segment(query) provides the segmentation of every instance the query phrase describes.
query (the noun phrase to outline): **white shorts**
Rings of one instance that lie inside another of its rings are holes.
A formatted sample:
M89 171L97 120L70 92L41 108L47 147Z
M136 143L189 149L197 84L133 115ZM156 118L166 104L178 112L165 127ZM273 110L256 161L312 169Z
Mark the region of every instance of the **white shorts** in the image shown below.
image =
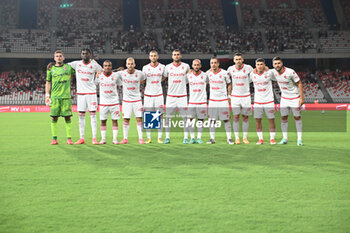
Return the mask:
M134 102L129 102L123 101L122 111L123 113L123 118L130 119L133 113L134 113L134 116L138 118L141 118L143 113L142 103L141 99L140 101Z
M145 94L144 99L144 109L147 111L154 111L159 110L160 112L164 112L164 99L163 95L159 96L146 96Z
M280 108L281 116L288 116L292 111L293 113L293 115L297 117L301 115L300 110L301 112L301 108L299 107L299 103L300 97L295 99L286 99L282 97L281 100L280 104Z
M166 117L174 117L176 108L178 109L181 117L187 117L187 96L181 97L175 97L167 96L166 105Z
M264 104L260 104L254 103L254 118L255 118L261 119L263 116L265 111L265 113L268 119L274 119L275 117L275 112L274 103L272 102L273 103Z
M231 95L231 104L233 115L239 115L241 114L245 116L250 116L252 113L251 98L250 96L244 97L232 97Z
M230 119L230 115L229 106L228 100L220 101L215 101L209 100L209 105L208 114L210 119L215 120L228 120Z
M107 120L108 118L108 113L112 114L111 115L111 119L113 120L117 120L120 119L120 105L118 104L114 105L106 106L101 106L100 104L100 120Z
M199 119L207 119L208 115L207 114L207 104L197 104L189 103L188 107L188 111L187 113L189 118L193 119L197 117Z
M78 94L77 97L77 108L78 112L85 112L88 110L91 112L97 111L97 95L95 94Z

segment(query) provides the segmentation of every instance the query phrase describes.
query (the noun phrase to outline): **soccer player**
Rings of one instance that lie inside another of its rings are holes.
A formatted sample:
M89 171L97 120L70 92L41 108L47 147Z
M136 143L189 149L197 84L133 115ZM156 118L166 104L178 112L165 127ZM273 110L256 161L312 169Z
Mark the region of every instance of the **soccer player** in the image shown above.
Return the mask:
M135 69L135 62L134 58L130 57L126 59L126 65L127 69L117 73L122 83L123 89L123 104L122 109L124 121L123 126L123 130L124 138L119 144L128 144L128 137L130 121L132 114L134 114L136 118L137 124L137 130L139 138L139 144L145 144L143 139L142 124L142 116L143 112L140 88L140 84L145 82L145 77L141 71Z
M218 67L220 64L218 58L214 57L210 59L210 63L211 69L207 71L207 75L209 80L210 93L209 104L209 111L208 113L211 120L210 127L210 139L207 144L215 144L215 129L214 122L219 119L224 121L225 128L227 139L227 144L234 144L234 143L231 137L231 132L230 115L228 97L227 93L231 93L231 80L227 71Z
M189 72L190 68L188 64L181 62L181 51L177 49L172 52L172 56L173 62L167 65L166 64L164 76L168 78L168 89L166 103L166 138L164 142L166 144L170 144L170 125L171 119L175 114L176 107L179 109L180 115L183 119L184 123L184 138L183 143L188 145L188 131L186 122L187 118L187 87L186 89L187 81L187 73Z
M231 105L234 118L233 119L233 129L235 137L235 144L240 144L239 131L239 125L240 113L242 116L243 140L243 144L249 144L247 137L249 125L249 121L248 117L252 114L251 102L250 87L250 83L249 74L254 70L251 66L243 63L244 61L242 53L236 53L233 60L236 65L230 66L227 70L232 80Z
M154 50L149 53L150 64L144 66L142 70L146 79L146 85L144 95L144 108L149 111L155 111L159 110L160 113L164 112L164 99L163 95L162 82L164 79L165 66L157 61L159 57L157 51ZM163 143L162 138L162 132L163 130L162 127L158 130L158 143ZM149 129L145 132L147 132L147 139L145 143L151 143L151 130Z
M71 66L63 63L64 59L63 51L57 50L54 54L55 65L47 70L47 76L45 89L46 95L45 101L46 105L51 106L51 116L52 120L51 124L52 140L51 145L58 145L57 136L58 122L58 117L61 116L65 118L65 125L67 138L67 144L73 144L71 137L71 119L72 113L71 100L71 96L70 92L71 88L71 76L75 74L75 73Z
M187 77L189 85L189 93L190 95L188 107L188 115L191 121L197 117L198 121L202 122L199 126L197 130L197 141L195 138L195 131L194 127L189 127L191 139L189 143L192 144L196 143L203 144L203 142L201 139L203 129L203 125L203 120L207 118L207 98L206 87L208 82L208 78L206 74L200 70L202 66L200 59L195 59L192 63L192 67L193 69L191 73L187 74Z
M101 124L100 128L101 132L101 136L102 138L99 144L106 144L106 124L108 117L109 112L112 120L113 140L113 144L118 144L117 138L118 130L118 121L120 118L120 110L118 90L117 86L121 86L121 82L119 80L117 73L112 73L112 62L109 60L105 60L103 66L104 72L97 77L95 81L99 85L100 95L100 116Z
M263 137L262 126L262 119L264 112L269 120L270 136L270 144L272 145L276 144L275 139L275 119L274 112L275 114L274 105L274 100L272 84L273 76L270 70L266 71L265 60L262 58L258 58L256 61L256 73L254 72L250 73L250 78L254 85L254 117L256 120L256 128L257 134L259 138L258 142L255 144L260 145L264 143Z
M77 88L77 106L79 114L79 123L80 139L74 144L85 144L85 114L86 110L89 110L91 120L92 136L92 144L99 144L96 139L97 133L97 117L96 119L97 104L96 85L94 81L95 76L98 72L102 71L102 67L94 60L91 59L91 53L90 49L84 48L81 52L81 56L82 60L70 62L69 65L71 65L76 72Z
M277 81L281 91L280 111L282 119L281 120L281 126L283 138L279 144L287 144L288 142L287 129L288 131L288 116L292 111L294 116L297 132L297 145L302 147L302 123L300 111L301 106L304 104L303 89L302 83L296 72L292 69L285 67L281 58L279 57L274 57L272 61L274 69L271 70L274 76Z

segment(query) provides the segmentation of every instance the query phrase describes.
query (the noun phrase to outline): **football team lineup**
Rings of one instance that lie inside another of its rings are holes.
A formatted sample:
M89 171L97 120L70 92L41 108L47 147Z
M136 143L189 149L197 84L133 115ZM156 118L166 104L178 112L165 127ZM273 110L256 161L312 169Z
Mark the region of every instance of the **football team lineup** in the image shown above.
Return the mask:
M272 59L273 69L267 67L263 58L256 59L254 68L244 62L243 54L235 53L233 57L234 65L230 66L227 70L221 69L219 59L215 57L210 58L210 69L203 73L200 59L194 59L191 68L188 64L181 62L181 50L172 51L172 63L165 65L158 63L158 51L150 51L149 56L150 63L139 70L135 69L135 61L133 57L126 58L126 69L119 68L115 72L111 60L105 60L102 68L95 60L91 59L92 55L89 49L84 48L81 52L81 60L75 61L65 64L63 51L57 50L54 54L55 63L50 63L47 68L47 76L45 89L46 95L45 103L51 108L51 126L52 140L51 145L57 145L58 117L64 117L67 140L67 144L73 144L72 135L71 77L75 75L77 86L77 109L79 113L79 128L80 138L75 144L85 144L85 112L89 111L91 121L92 137L92 144L106 144L107 119L110 114L112 120L113 144L128 144L128 138L131 116L135 116L139 144L151 143L151 128L158 128L158 143L170 144L170 130L178 125L183 128L184 134L183 144L203 144L202 135L204 128L208 128L210 137L206 144L215 144L215 129L220 128L222 121L226 134L226 140L228 144L249 144L248 138L249 118L253 111L258 139L257 146L264 143L263 135L262 120L265 113L269 123L270 145L276 144L275 108L272 81L277 82L281 92L280 108L282 139L278 144L288 144L288 116L293 112L297 135L297 145L302 147L302 131L301 108L304 103L302 83L298 75L293 69L285 67L281 58L277 56ZM119 93L118 87L122 88L123 139L118 143L118 121L121 117ZM97 142L97 120L96 113L98 104L96 88L97 84L99 88L100 98L99 104L101 141ZM254 104L252 109L250 87L251 81L254 86ZM165 102L163 94L162 82L167 82L168 88ZM177 109L182 120L178 123L173 121ZM140 85L145 83L145 87L143 104ZM242 143L239 136L241 117L243 137ZM146 129L147 140L143 140L143 129ZM145 113L150 114L150 119L146 121ZM164 125L160 123L161 116L164 116ZM209 91L209 103L207 99L207 86ZM230 120L231 111L233 115L232 125ZM163 130L165 130L165 140L163 141ZM235 139L232 139L232 127ZM158 121L158 127L153 126ZM197 136L194 135L197 127Z

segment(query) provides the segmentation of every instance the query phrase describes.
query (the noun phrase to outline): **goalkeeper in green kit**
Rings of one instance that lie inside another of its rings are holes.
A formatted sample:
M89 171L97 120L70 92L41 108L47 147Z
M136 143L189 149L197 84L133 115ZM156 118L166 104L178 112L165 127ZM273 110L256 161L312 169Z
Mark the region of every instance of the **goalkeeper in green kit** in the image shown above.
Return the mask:
M68 139L66 144L73 144L71 138L71 118L72 114L71 95L70 93L71 89L71 78L75 73L74 69L69 65L63 63L64 59L63 51L57 50L54 54L55 65L47 70L47 76L45 89L46 95L45 101L46 105L51 107L51 113L50 115L52 119L51 124L52 140L51 145L57 145L58 143L57 139L58 119L61 116L65 118L66 135Z

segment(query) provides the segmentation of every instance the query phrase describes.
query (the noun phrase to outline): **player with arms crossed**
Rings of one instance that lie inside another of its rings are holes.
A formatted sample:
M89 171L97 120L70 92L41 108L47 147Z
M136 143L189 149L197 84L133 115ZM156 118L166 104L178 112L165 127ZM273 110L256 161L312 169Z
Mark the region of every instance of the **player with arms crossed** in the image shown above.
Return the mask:
M254 85L254 117L256 120L256 128L257 134L259 138L258 142L255 144L260 145L264 143L263 137L262 126L262 118L265 113L269 121L270 137L270 144L272 145L276 144L275 139L275 119L274 100L272 84L273 76L270 70L266 71L265 60L262 58L258 58L256 61L256 73L254 72L250 73L250 78Z
M95 81L96 84L99 84L100 96L100 116L101 124L100 128L101 132L101 136L102 138L99 144L106 144L106 123L108 118L108 114L110 113L112 121L113 140L113 144L118 144L117 138L118 132L118 121L120 118L120 110L118 90L118 86L121 86L117 73L112 73L112 63L110 60L106 60L103 64L104 73L99 74Z
M227 143L230 144L234 144L234 143L231 137L231 132L230 115L228 97L227 93L231 93L231 80L226 70L219 68L220 64L218 58L214 57L210 59L210 63L211 69L207 71L207 75L209 80L210 93L209 104L209 108L208 115L211 120L210 127L210 139L207 144L215 144L215 127L213 123L214 122L219 119L224 121L225 129L227 137Z
M198 121L202 122L201 127L199 126L197 130L197 141L195 138L195 131L194 127L189 127L191 139L189 143L192 144L196 143L203 144L201 138L203 130L203 120L207 118L207 96L206 87L208 82L208 78L206 74L200 70L202 66L200 59L196 59L192 61L192 66L193 70L187 75L189 86L189 94L190 94L188 106L188 115L191 121L197 117Z
M243 63L244 61L242 53L236 53L233 60L236 65L230 66L227 70L232 80L231 104L232 110L234 116L233 121L233 129L235 137L235 144L240 144L239 133L239 125L240 113L242 116L243 140L243 144L249 144L247 137L249 125L249 121L248 117L252 114L251 102L250 87L250 83L249 74L254 70L251 66Z
M97 117L96 119L97 104L96 85L94 80L96 73L102 71L102 67L94 60L91 59L91 52L89 48L84 48L81 52L81 56L82 60L70 62L69 65L71 65L76 72L77 92L77 106L79 114L79 123L80 139L74 144L85 144L85 111L89 110L91 120L92 136L92 144L98 144L96 137L97 135Z
M281 113L281 126L283 138L279 144L287 144L288 142L287 132L288 128L288 116L292 111L294 116L297 132L297 145L302 147L302 123L300 111L301 106L304 104L303 89L302 83L296 72L292 69L283 66L283 60L279 57L274 57L272 61L274 69L271 70L274 76L277 81L281 91L280 111Z
M45 101L46 105L51 106L51 116L52 120L51 124L52 140L51 145L58 145L57 136L58 122L58 117L61 116L65 118L65 125L67 138L67 144L73 144L71 137L71 118L72 114L71 97L71 76L75 74L75 73L71 66L63 63L64 59L63 51L57 50L54 54L55 65L48 69L47 72L46 86L45 87L46 97Z
M123 126L123 130L124 138L119 144L128 144L128 136L130 123L130 119L133 113L135 115L137 123L137 129L139 140L139 144L145 144L143 139L142 124L142 113L143 115L142 102L140 88L140 84L145 82L145 77L141 71L135 69L135 62L134 58L130 57L126 59L126 65L127 69L122 71L117 72L119 78L122 84L123 88L123 104L122 109L124 121Z
M144 106L145 110L150 111L158 111L162 113L164 112L164 99L163 95L162 82L165 78L164 79L165 66L157 61L159 57L157 51L154 50L149 53L150 64L144 66L142 70L146 79L146 86L144 94ZM158 143L163 143L162 138L162 132L163 130L162 127L158 130ZM151 143L151 130L149 129L145 132L147 132L147 138L146 143Z
M188 138L187 119L187 90L186 86L187 82L187 74L190 69L189 65L185 63L181 62L181 51L176 49L172 52L172 56L173 62L167 65L166 64L164 76L168 78L168 87L166 103L166 138L164 142L166 144L170 144L170 135L171 119L175 114L176 107L179 109L180 115L183 119L184 123L184 137L183 144L189 144Z

